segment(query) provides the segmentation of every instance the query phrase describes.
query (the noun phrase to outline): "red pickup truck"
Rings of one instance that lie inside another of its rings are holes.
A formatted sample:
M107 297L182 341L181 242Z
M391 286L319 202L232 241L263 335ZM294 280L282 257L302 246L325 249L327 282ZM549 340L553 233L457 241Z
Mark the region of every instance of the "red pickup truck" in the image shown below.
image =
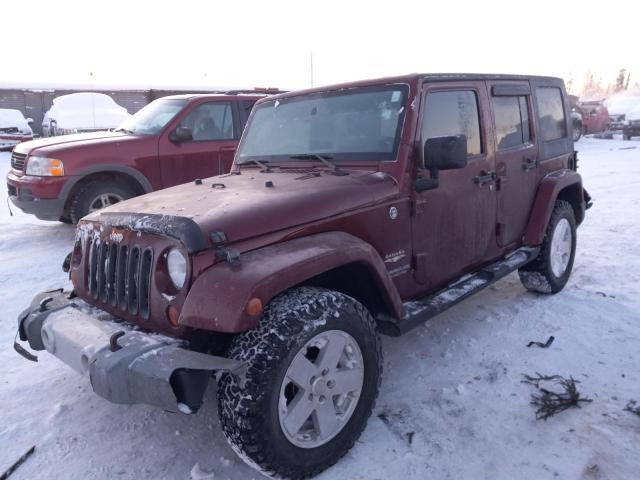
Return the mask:
M131 197L194 180L224 173L230 169L241 134L254 103L274 89L267 89L254 92L229 92L225 94L191 94L171 96L155 100L113 131L62 136L23 143L16 146L11 157L11 169L7 176L8 196L18 208L43 220L57 220L76 223L87 214Z

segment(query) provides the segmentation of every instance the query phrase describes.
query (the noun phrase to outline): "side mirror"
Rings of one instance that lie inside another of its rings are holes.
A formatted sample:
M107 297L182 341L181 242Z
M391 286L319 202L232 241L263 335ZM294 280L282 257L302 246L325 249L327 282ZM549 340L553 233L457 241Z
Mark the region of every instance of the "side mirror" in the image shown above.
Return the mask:
M467 140L466 135L456 135L430 138L426 141L423 152L424 166L430 173L430 178L419 177L416 181L415 188L418 193L439 187L439 171L464 168L467 164Z
M190 129L186 127L179 126L175 130L171 132L169 138L172 142L179 143L185 142L193 140L193 137Z
M30 125L31 125L35 122L34 121L33 119L29 117L29 118L26 119L26 122Z

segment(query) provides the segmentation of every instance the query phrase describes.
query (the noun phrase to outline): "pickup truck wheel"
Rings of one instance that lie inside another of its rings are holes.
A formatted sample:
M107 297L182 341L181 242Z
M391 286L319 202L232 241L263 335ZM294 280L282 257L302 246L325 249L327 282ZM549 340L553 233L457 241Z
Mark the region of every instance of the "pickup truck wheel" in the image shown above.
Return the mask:
M556 202L555 206L548 224L544 240L541 247L540 253L537 258L519 270L520 281L528 290L543 293L556 293L563 289L570 276L574 260L576 245L576 223L573 208L569 202L561 200Z
M222 429L233 449L251 466L271 476L298 479L315 475L337 462L353 445L363 430L375 404L382 374L382 351L373 318L361 304L349 296L322 288L303 287L290 290L275 298L267 307L258 327L239 335L233 341L227 356L247 362L248 369L244 382L233 375L223 375L218 386L218 406Z
M70 211L71 220L75 224L83 217L88 214L127 199L134 197L136 194L128 185L111 180L95 180L87 183L80 188L74 196L72 200Z

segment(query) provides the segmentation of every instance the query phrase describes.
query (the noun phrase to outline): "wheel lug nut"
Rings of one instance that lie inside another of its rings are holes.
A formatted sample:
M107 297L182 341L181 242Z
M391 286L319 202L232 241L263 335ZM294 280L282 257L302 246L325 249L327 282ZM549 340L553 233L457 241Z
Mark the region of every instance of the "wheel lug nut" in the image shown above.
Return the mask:
M319 402L322 403L324 403L325 399L325 396L321 395L319 398Z
M313 399L313 394L309 394L308 398L311 402Z
M331 389L334 388L335 384L335 381L333 380L329 380L327 383L327 387Z
M323 369L322 371L322 375L324 376L328 374L329 370L327 369Z
M310 379L310 384L313 384L315 382L316 378L317 377L313 376Z

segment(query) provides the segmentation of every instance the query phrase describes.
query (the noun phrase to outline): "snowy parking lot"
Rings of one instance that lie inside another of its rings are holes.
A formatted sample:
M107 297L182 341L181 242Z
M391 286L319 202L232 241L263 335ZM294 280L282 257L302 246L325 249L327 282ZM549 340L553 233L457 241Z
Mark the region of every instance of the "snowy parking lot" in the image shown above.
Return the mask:
M632 399L640 403L640 141L581 139L577 144L580 172L595 202L579 232L574 272L565 290L554 296L542 296L524 291L515 273L401 338L384 338L385 369L378 403L363 435L346 457L317 478L324 479L553 479L637 479L640 475L640 416L624 409ZM228 446L219 427L213 387L207 394L207 403L196 416L170 414L151 407L113 405L93 394L87 378L81 377L50 355L40 352L38 364L26 361L12 349L17 315L42 290L69 285L60 265L73 244L73 226L41 221L6 207L6 190L3 186L0 201L0 406L0 474L34 444L35 452L10 479L258 479L261 475L244 464ZM543 421L535 419L535 409L530 403L533 386L521 382L523 375L538 373L576 378L580 393L593 400ZM0 172L3 180L9 168L9 153L0 153ZM545 342L552 334L556 339L549 348L527 347L530 340Z

